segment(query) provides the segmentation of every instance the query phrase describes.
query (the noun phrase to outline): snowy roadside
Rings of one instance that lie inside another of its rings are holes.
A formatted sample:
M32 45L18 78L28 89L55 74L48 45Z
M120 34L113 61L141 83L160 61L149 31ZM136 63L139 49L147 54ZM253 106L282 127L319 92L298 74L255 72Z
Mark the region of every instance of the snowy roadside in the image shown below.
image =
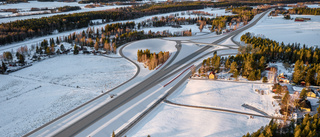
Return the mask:
M31 67L6 75L1 76L0 93L0 105L3 111L0 112L0 116L4 116L0 120L0 134L6 136L21 136L33 129L42 125L59 116L84 103L99 95L103 92L107 91L131 78L136 73L136 68L129 62L123 58L117 59L111 59L99 56L87 55L62 55L57 57L48 59L42 62L36 63Z

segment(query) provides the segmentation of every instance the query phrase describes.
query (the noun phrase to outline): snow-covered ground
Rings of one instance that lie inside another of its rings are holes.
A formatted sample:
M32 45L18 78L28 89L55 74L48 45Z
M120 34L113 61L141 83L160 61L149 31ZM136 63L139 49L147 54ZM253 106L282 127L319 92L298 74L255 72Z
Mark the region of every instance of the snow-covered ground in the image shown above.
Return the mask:
M309 5L305 5L309 8L319 8L320 7L319 4L311 4Z
M4 132L5 136L19 136L41 125L62 114L80 104L87 101L90 97L94 97L100 94L106 84L100 81L104 80L108 78L114 82L116 75L114 72L118 72L124 75L127 73L120 70L123 68L116 68L112 70L112 73L104 74L103 72L108 71L109 64L116 64L110 66L124 66L123 69L127 70L128 66L115 62L106 63L98 59L92 58L89 60L80 59L73 62L75 59L71 61L67 59L59 60L58 59L63 57L56 57L36 64L31 67L11 74L5 78L9 77L15 80L27 81L22 83L26 83L20 85L29 85L27 86L35 85L35 87L29 87L25 88L24 94L14 95L15 98L6 98L7 95L2 96L4 101L8 100L14 102L19 102L21 100L25 103L29 98L23 95L28 94L34 98L38 95L35 91L40 92L40 96L46 96L42 98L44 99L37 102L43 102L44 108L54 109L64 105L67 104L68 108L64 112L56 110L40 110L37 112L29 112L35 115L35 117L29 117L30 121L26 120L21 120L27 124L16 122L11 122L17 119L15 116L10 118L7 123L19 124L22 125L23 133L21 133L19 129L10 129L10 126L4 126L0 125L0 132ZM179 78L165 88L161 87L165 84L181 73L179 71L177 75L173 75L145 93L139 98L135 99L131 104L138 103L136 104L142 103L142 107L135 105L130 105L133 107L122 108L126 111L121 111L122 118L112 117L114 121L108 119L106 120L117 124L129 121L122 121L125 119L127 120L133 117L131 112L138 111L134 109L137 107L141 110L140 113L154 101L159 98L179 80ZM176 51L176 42L157 39L150 39L148 40L144 40L137 42L133 42L123 49L124 54L135 62L137 58L137 49L150 49L151 52L168 51L172 53L171 58ZM246 133L248 128L253 128L250 126L259 127L263 125L268 121L260 122L264 120L249 119L252 121L248 123L248 116L235 115L216 112L210 112L208 113L216 113L217 119L221 118L225 115L233 115L225 118L229 121L240 120L239 125L246 124L249 126L244 129L239 129ZM123 86L111 92L119 95L128 89L147 78L147 76L158 71L150 71L146 69L141 69L141 73L134 79ZM94 132L90 131L85 133L92 133L98 135L97 133L102 134L107 132L111 133L111 130L107 125L109 123L102 123L103 125L94 126ZM189 38L203 42L203 40L212 41L218 37L214 34L208 34L194 37L186 37L185 41ZM18 109L13 108L20 105L19 104L9 105L6 104L10 102L1 102L0 106L8 106L6 109L5 114L0 114L8 116ZM188 45L191 47L187 47L188 43L182 43L185 48L181 47L186 57L191 51L196 49L195 45ZM95 108L111 100L107 95L107 99L103 98L99 99L99 101L95 101ZM76 94L81 91L84 95L80 97L80 101L74 105L69 102L69 98L77 100L78 98ZM86 114L95 109L89 105L76 112L77 113L87 109ZM33 101L32 106L24 109L33 110L33 107L37 108L41 108L41 103L34 103ZM48 103L45 98L51 92L55 93L51 99L54 99ZM258 105L255 107L260 107L264 109L266 108L254 99L252 105ZM4 93L11 88L10 81L9 84L4 85ZM57 65L49 65L53 59L57 59L56 64ZM40 113L45 115L40 120L36 119ZM252 92L254 86L249 85L248 92ZM15 91L11 92L17 93L21 88L19 84ZM69 120L63 124L66 125L72 123L73 119ZM85 76L81 75L82 73L87 71L91 72ZM71 68L67 69L64 67L70 63ZM132 74L133 75L136 69L132 65ZM202 63L202 59L201 59L194 64ZM198 57L209 52L207 51L197 56ZM190 118L188 117L180 116L186 120ZM35 79L37 84L30 83ZM88 84L90 80L95 81L94 83ZM80 55L86 57L97 57L89 55L91 56ZM33 40L29 41L25 41L27 45ZM74 77L77 79L68 79L68 77ZM195 135L193 130L189 135ZM76 57L78 56L68 55L68 57ZM190 112L190 116L196 113ZM22 113L18 113L20 119ZM180 125L172 125L174 126L183 127ZM176 134L182 134L185 132L180 132ZM177 59L183 58L182 55L181 57L177 57ZM94 63L94 61L98 61L100 63ZM247 105L251 102L247 100ZM212 49L217 49L220 47L216 47ZM262 100L268 102L268 99ZM230 108L234 110L239 108ZM53 114L59 113L53 117ZM213 55L211 54L203 58ZM142 62L138 65L142 66ZM68 73L60 73L65 71ZM58 88L58 92L54 90ZM238 116L242 118L234 118ZM39 121L36 123L32 122L34 121ZM231 127L231 129L235 129L235 127ZM56 34L59 35L66 35L64 34ZM100 57L103 58L107 60L108 58ZM111 59L114 60L121 60L119 59ZM211 114L210 117L204 117L207 118L211 118ZM110 130L110 131L106 131L105 129ZM45 62L50 62L50 63L43 63ZM42 64L42 66L36 66ZM179 110L184 108L178 108ZM134 114L140 114L135 112ZM23 99L27 98L26 101ZM195 120L195 125L197 124ZM163 112L158 113L162 114ZM102 128L97 129L98 127ZM96 25L99 26L103 25ZM81 79L83 80L76 80Z
M56 2L58 1L52 2L42 2L34 1L30 1L28 2L24 2L13 4L0 5L0 9L15 9L26 10L30 10L32 8L46 8L51 9L59 7L68 6L78 6L83 7L88 4L78 4L78 2Z
M11 12L4 12L10 14L0 14L4 16L5 17L12 16L14 17L7 18L0 18L0 23L10 22L11 21L27 19L36 18L47 17L62 14L67 14L84 12L93 11L97 11L115 8L131 6L129 5L121 5L107 6L92 8L85 8L86 5L89 5L87 4L79 4L76 2L42 2L34 1L30 1L27 3L22 3L12 4L0 5L0 9L18 9L24 11L26 11L21 13L26 13L30 12L30 9L33 8L46 8L51 9L59 7L68 6L77 6L81 7L81 10L71 11L58 13L50 14L37 15L23 16L15 17L13 16L16 15Z
M101 94L101 91L107 91L128 80L136 73L136 67L126 60L122 58L113 59L101 56L85 55L62 55L36 63L32 66L10 74L8 75L2 75L0 78L0 104L1 108L0 115L0 134L3 136L21 136L33 129L40 126Z
M50 35L34 38L27 40L10 44L4 46L0 46L0 52L9 51L11 51L12 48L15 52L17 48L21 46L25 46L25 45L29 47L32 45L36 45L36 43L39 43L45 39L50 40L48 39L52 38L56 39L56 37L60 37L67 36L72 33L75 32L79 33L88 28L83 28L74 30L70 31L67 31ZM178 12L173 12L161 14L154 15L142 17L137 19L131 20L118 21L114 22L108 23L107 24L117 23L124 23L130 21L135 21L136 23L141 22L156 16L159 17L165 16L169 16L173 14L178 14L182 17L180 13L182 12L180 11ZM222 15L232 15L229 13L224 13L225 10L224 9L204 8L206 9L198 10L199 11L204 11L209 12L213 14ZM204 36L202 35L198 37L192 37L198 40L198 38L206 38L206 39L211 36L215 37L216 35L215 33L211 33L210 36ZM189 25L192 27L188 27L188 31L191 28L193 28L196 33L199 29L196 29L195 25ZM189 37L181 37L177 38L173 38L176 39L188 40L191 38ZM101 25L95 25L94 27L96 28L100 28L105 26L106 24L99 24ZM194 15L184 15L182 16L189 17L197 17ZM144 30L156 29L160 30L157 28L144 28ZM213 40L212 37L209 41L211 42ZM200 42L207 41L205 40L200 40ZM33 16L26 16L29 17L35 17ZM6 20L8 19L12 19L10 18L6 18ZM0 19L0 23L1 21L3 19ZM99 21L97 20L92 20L95 21ZM204 31L206 30L205 28Z
M311 46L320 45L320 38L319 40L320 32L320 16L308 15L291 15L291 18L302 17L311 18L311 20L310 21L302 22L296 22L293 20L287 20L283 19L283 16L271 17L266 16L259 21L255 26L241 33L235 37L235 41L240 41L240 37L247 32L249 32L253 33L257 35L262 35L266 38L267 38L278 41L279 42L284 42L285 44L290 43L301 43L301 45L305 44L310 47Z
M163 103L127 133L127 136L145 136L149 135L154 136L219 136L242 136L248 132L252 132L267 124L271 120L269 119L256 117L253 119L249 119L249 116L206 110L187 108ZM192 105L223 108L233 110L252 113L258 113L251 110L245 109L241 105L245 103L258 108L266 112L270 115L274 114L275 109L272 105L272 92L268 95L260 95L253 90L257 89L261 89L269 91L270 87L267 85L261 84L239 83L235 83L204 80L189 80L188 83L183 86L172 94L168 99L173 102Z

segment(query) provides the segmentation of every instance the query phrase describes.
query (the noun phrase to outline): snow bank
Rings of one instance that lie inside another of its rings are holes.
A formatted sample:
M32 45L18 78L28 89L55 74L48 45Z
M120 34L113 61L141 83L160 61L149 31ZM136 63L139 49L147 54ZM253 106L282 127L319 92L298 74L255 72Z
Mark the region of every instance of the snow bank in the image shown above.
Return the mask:
M0 23L3 23L12 21L28 19L35 18L47 17L56 15L65 14L78 13L83 12L96 11L109 9L121 7L126 7L131 5L121 5L111 6L107 6L92 8L86 8L84 7L88 4L79 4L76 2L42 2L34 1L30 1L27 3L20 3L14 4L0 5L0 9L19 9L25 12L21 12L23 13L29 13L31 8L33 7L38 8L46 8L51 9L59 7L68 6L77 6L81 7L81 10L71 11L58 13L50 14L35 15L25 16L14 17L6 18L0 18ZM15 15L10 12L7 13L11 13L5 15L6 17Z
M4 75L0 77L0 105L1 109L0 114L0 134L4 136L21 136L59 116L101 94L101 91L109 90L131 78L136 72L136 67L126 60L122 58L118 59L112 59L100 56L86 55L61 55L35 64L31 67L20 70L9 75Z
M145 136L149 135L157 137L164 136L238 136L242 136L248 132L252 132L267 124L271 120L269 119L256 117L253 119L249 119L249 116L214 111L197 109L185 108L183 107L170 105L163 103L147 116L136 126L125 135L130 136ZM269 89L268 85L264 85L245 83L234 83L214 81L191 80L171 95L168 100L179 103L204 106L211 106L253 113L253 111L244 109L241 105L245 103L256 107L265 111L270 114L274 112L271 102L272 102L272 95L258 95L253 89Z

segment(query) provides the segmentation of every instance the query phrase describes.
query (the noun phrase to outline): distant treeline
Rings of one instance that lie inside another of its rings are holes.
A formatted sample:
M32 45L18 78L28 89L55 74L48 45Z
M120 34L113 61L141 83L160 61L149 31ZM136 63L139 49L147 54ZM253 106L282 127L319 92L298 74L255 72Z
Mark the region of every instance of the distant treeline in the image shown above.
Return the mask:
M224 2L176 2L172 3L146 4L139 6L124 7L120 8L101 11L95 11L62 15L58 15L36 19L19 20L11 22L5 23L0 24L0 45L3 45L24 40L27 38L32 38L34 37L48 35L57 30L58 32L69 31L75 29L87 27L90 24L91 20L101 19L105 22L124 20L128 20L137 18L145 16L171 12L178 11L201 9L205 7L222 7L237 6L248 5L252 6L262 3L254 3Z
M78 2L79 4L94 3L103 3L116 2L120 2L118 1L122 2L126 2L129 0L82 0ZM141 0L134 0L137 1L143 1Z
M290 14L297 14L312 15L320 15L320 8L292 8L294 9L290 9L288 10Z
M60 32L86 27L88 26L91 20L100 19L104 20L106 22L113 21L126 20L133 19L149 15L178 11L204 8L204 5L200 2L184 2L182 3L162 4L146 5L129 7L113 9L108 10L104 11L94 11L81 13L77 13L64 15L58 15L36 19L19 20L11 22L5 23L0 24L0 45L8 44L8 43L20 41L24 40L27 38L31 38L35 36L41 36L50 34L57 29Z
M59 12L64 12L78 10L82 9L78 6L65 6L57 8Z

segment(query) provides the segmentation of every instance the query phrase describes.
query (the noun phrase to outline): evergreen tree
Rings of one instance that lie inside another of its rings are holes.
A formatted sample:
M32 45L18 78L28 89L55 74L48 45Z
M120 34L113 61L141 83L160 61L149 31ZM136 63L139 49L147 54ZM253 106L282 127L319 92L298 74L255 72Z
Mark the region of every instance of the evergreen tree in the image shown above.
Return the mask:
M307 72L307 74L305 80L307 86L311 86L309 85L313 84L315 73L314 69L309 69Z
M263 77L262 81L263 83L267 83L268 82L267 77Z
M256 80L260 80L261 78L261 71L262 70L258 69L257 76L256 75Z
M301 74L303 73L302 70L303 65L303 61L298 61L300 60L296 61L293 75L293 82L298 83L301 81L303 75Z
M61 44L60 49L63 53L65 50L65 48L63 44Z
M259 61L259 67L263 72L265 64L266 61L264 56L262 56Z
M47 55L51 55L51 51L49 47L46 48L46 53Z
M40 50L38 46L36 46L36 53L40 54Z
M24 55L21 54L20 53L18 59L20 60L18 62L22 64L26 63L25 62L25 58Z
M230 69L230 73L233 73L236 69L237 71L237 66L238 66L236 62L232 62L231 65Z
M214 66L215 70L219 71L220 69L220 60L221 60L219 56L218 56L215 61Z
M248 77L248 81L249 80L253 81L256 80L256 78L255 71L251 71Z
M115 132L113 130L112 137L115 137Z
M99 42L97 42L94 44L94 48L97 52L99 48Z
M58 37L56 37L56 44L59 45L60 43L60 41Z
M79 49L75 44L74 46L74 55L77 55L79 53Z
M301 137L301 129L299 128L295 128L297 129L294 134L294 137Z
M239 72L237 69L235 69L233 74L235 79L238 80Z
M229 69L230 67L230 62L229 58L228 58L225 63L225 69Z
M300 98L303 99L305 99L307 96L307 90L304 88L303 88L300 94Z
M3 61L2 62L1 69L3 74L5 71L6 73L7 67Z

